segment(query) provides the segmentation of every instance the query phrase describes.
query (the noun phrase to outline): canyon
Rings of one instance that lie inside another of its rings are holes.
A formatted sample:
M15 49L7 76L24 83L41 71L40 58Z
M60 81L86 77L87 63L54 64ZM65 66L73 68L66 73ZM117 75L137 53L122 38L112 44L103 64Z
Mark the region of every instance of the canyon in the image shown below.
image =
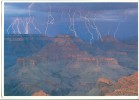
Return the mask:
M5 48L4 46L5 52L4 51L5 59L5 72L4 77L5 95L9 95L28 96L32 95L35 96L67 96L65 95L71 96L90 95L88 96L111 95L135 95L138 93L134 91L125 92L127 91L132 87L136 88L135 83L136 85L137 81L132 81L128 76L132 78L130 75L132 74L138 70L137 65L137 45L132 43L133 44L127 44L117 40L110 36L105 36L103 42L99 41L95 41L92 45L87 42L75 37L68 35L59 35L55 37L50 37L38 35L19 35L5 36ZM125 88L121 85L128 81L134 85L127 84ZM122 94L118 94L120 90ZM134 77L137 78L137 76Z

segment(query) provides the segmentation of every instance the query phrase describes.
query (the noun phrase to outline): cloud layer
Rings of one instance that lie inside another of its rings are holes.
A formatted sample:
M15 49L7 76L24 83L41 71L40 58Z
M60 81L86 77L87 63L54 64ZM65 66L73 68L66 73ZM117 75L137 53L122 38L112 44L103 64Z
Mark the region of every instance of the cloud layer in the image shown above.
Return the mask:
M102 33L102 34L107 32L104 31L113 30L113 31L111 31L112 34L114 30L116 26L119 22L120 21L125 19L126 16L126 21L122 24L127 23L118 31L120 31L125 34L131 34L131 33L127 33L131 32L135 34L137 34L137 25L138 5L137 3L33 3L29 11L29 5L32 3L5 3L4 9L5 19L5 31L11 23L17 18L21 18L24 22L28 17L29 19L29 12L31 17L34 17L34 24L43 32L44 32L47 24L49 14L51 11L52 17L53 17L55 22L54 23L53 25L49 25L48 29L48 33L54 34L61 33L68 33L66 32L73 33L69 31L70 20L69 15L70 14L72 17L74 13L75 14L74 19L75 24L75 28L80 32L86 32L86 30L84 24L84 20L82 17L88 16L86 17L90 19L91 20L95 15L96 19L96 22L99 27L99 28ZM125 30L125 28L129 27L132 23L133 28L126 33ZM30 26L31 29L29 30L33 30L33 26ZM35 34L35 30L31 32ZM69 9L70 9L70 13L69 14ZM129 23L130 23L130 25L126 24ZM54 28L55 30L52 29ZM6 35L6 30L5 33Z

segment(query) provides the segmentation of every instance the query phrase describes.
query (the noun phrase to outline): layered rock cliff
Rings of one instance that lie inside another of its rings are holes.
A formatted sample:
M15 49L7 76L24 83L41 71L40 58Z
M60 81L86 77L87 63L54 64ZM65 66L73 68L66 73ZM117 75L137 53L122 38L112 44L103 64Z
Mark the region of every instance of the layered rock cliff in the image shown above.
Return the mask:
M104 78L99 78L97 82L97 86L100 90L101 91L101 95L112 96L131 96L129 95L133 96L137 96L138 94L138 72L133 73L131 76L125 76L120 78L120 80L119 78L117 82L112 82L111 80Z

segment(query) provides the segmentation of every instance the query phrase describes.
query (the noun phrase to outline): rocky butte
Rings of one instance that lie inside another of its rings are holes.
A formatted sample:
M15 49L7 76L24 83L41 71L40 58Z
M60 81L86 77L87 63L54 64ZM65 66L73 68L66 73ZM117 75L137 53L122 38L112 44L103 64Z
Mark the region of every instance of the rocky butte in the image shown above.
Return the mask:
M131 96L129 95L133 96L137 96L138 94L138 72L134 72L136 73L131 74L133 75L121 77L117 82L113 82L110 80L106 78L99 78L97 82L97 86L100 90L101 91L101 95L112 96Z

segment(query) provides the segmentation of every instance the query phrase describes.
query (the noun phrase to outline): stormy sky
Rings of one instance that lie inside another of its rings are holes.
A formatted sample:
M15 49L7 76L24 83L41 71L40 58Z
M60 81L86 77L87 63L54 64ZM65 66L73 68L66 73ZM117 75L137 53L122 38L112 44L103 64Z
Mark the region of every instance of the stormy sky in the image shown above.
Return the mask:
M95 17L95 24L97 28L100 32L102 36L109 34L113 36L114 36L114 32L116 38L124 38L137 37L138 33L138 4L136 3L81 3L77 2L79 3L5 3L4 6L4 29L5 34L45 34L45 33L49 36L55 36L59 34L70 34L74 35L75 30L78 36L84 38L89 39L93 33L94 39L97 39L98 35L97 31L90 26L88 24L93 25L93 21L92 21ZM73 32L71 28L75 28ZM87 18L85 21L85 17ZM88 32L90 31L91 33ZM86 25L87 22L87 26ZM74 23L74 27L73 26Z

